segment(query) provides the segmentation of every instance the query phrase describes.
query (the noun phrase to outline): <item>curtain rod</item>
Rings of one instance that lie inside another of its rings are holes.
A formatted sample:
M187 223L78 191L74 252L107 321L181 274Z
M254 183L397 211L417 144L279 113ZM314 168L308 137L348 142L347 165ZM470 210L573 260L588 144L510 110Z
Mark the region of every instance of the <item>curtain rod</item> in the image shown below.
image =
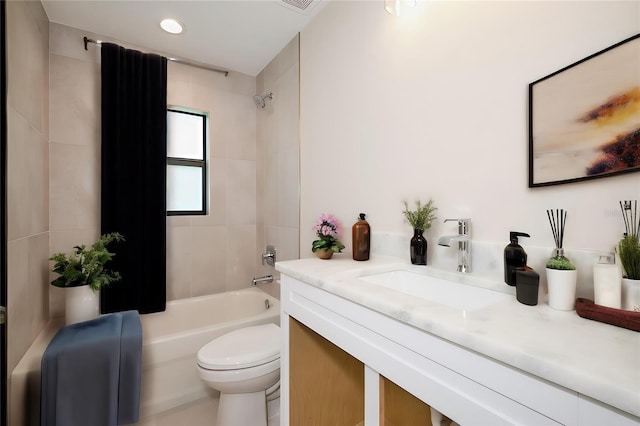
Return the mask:
M180 64L187 65L207 70L224 74L226 78L230 71L223 70L192 62L178 59L174 58L167 58L169 61ZM84 46L85 50L88 50L88 43L92 43L100 46L102 42L98 40L94 40L84 36L83 40L84 42Z

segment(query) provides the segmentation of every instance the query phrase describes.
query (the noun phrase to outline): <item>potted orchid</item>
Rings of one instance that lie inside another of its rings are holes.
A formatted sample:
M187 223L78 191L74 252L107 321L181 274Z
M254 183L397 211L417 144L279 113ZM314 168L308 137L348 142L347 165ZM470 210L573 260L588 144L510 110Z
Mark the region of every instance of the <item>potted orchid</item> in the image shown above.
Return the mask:
M331 214L324 213L316 220L316 224L312 228L316 233L318 239L312 242L312 252L321 259L330 259L333 255L334 252L341 252L345 246L340 242L338 238L341 233L341 226L337 219Z

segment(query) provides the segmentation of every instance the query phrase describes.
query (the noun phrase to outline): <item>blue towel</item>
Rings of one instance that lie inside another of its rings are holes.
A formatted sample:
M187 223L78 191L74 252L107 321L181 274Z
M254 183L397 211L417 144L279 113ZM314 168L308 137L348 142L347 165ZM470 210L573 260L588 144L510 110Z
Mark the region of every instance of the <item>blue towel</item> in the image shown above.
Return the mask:
M139 414L139 403L141 372L142 330L137 311L128 311L103 316L96 319L67 326L61 329L54 337L44 353L42 361L41 408L41 426L112 426L137 422Z

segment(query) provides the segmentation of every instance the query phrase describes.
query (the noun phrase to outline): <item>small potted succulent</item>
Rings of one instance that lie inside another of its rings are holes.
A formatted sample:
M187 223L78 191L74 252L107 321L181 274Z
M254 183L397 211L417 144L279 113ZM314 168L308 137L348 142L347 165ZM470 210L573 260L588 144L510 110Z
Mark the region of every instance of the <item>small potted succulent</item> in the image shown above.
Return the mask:
M628 201L620 202L623 218L625 225L625 232L623 237L619 242L617 246L617 252L623 267L622 292L622 308L626 310L631 310L640 311L640 242L639 238L640 232L640 217L638 214L638 203L636 199L634 202Z
M116 232L102 235L89 249L84 245L75 246L71 253L56 253L48 259L55 262L52 271L60 275L50 283L54 286L65 288L65 318L67 324L81 321L97 317L99 312L99 290L103 287L121 279L120 274L110 269L107 264L115 255L107 247L110 243L124 241L124 237Z
M553 309L569 311L575 308L577 273L576 267L571 262L564 254L563 241L567 215L567 211L555 209L555 211L551 210L547 210L547 214L556 246L551 257L546 263L546 270L548 289L548 304Z
M427 253L428 243L422 234L426 231L429 230L433 222L437 217L435 213L437 209L434 205L433 200L430 199L424 206L419 199L415 201L415 210L410 210L407 201L403 201L404 207L403 213L406 220L414 229L414 234L410 241L410 256L412 264L423 265L427 265Z
M316 220L316 224L312 228L316 233L318 239L312 242L312 251L319 259L330 259L333 255L334 252L341 252L345 247L338 239L342 229L338 220L331 214L324 213Z

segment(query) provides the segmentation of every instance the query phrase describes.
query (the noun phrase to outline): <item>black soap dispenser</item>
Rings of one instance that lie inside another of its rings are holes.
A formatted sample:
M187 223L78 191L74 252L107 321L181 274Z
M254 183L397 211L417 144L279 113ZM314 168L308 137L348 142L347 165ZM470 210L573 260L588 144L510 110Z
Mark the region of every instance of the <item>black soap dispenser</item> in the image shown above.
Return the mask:
M505 247L504 252L504 277L505 283L511 286L516 286L516 268L521 268L526 266L527 262L527 255L525 251L518 243L518 237L530 237L530 235L525 233L510 231L510 244Z

